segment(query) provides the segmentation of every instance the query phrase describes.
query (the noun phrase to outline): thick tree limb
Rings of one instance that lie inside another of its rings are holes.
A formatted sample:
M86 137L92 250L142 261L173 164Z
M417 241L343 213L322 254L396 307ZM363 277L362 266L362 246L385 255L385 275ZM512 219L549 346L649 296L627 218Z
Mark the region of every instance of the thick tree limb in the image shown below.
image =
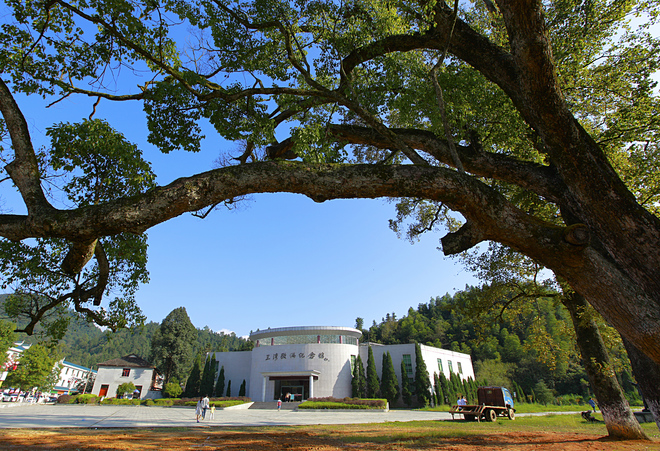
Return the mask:
M68 275L72 276L79 273L89 261L95 253L95 249L98 241L95 239L90 241L87 240L74 242L72 246L63 261L61 267L63 272Z
M486 152L482 148L477 139L473 136L473 142L467 146L456 145L457 152L465 170L477 176L500 180L518 186L535 193L554 203L561 203L566 187L553 168L517 159L506 155ZM433 133L428 131L411 129L391 129L394 133L398 134L409 146L432 155L438 162L452 166L454 162L447 141L439 138ZM380 148L389 148L389 143L371 128L346 125L331 125L327 132L337 139L349 143L370 145Z
M474 223L467 221L458 231L449 233L441 239L443 251L445 255L453 255L468 250L482 241L484 235Z
M0 108L10 135L15 157L13 161L5 167L20 192L30 216L46 210L51 210L52 207L47 200L41 187L41 180L37 161L25 119L4 81L0 78Z

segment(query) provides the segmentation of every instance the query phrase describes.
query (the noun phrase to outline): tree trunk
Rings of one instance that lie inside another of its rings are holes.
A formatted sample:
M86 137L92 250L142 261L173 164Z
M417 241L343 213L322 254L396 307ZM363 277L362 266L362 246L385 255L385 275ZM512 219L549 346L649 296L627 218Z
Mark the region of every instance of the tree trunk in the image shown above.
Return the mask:
M622 338L628 354L639 391L644 399L645 406L652 413L659 430L660 428L660 366L646 355L640 351L626 339Z
M594 392L608 431L609 437L624 440L649 440L648 436L643 432L630 407L611 367L609 358L596 323L586 312L588 305L584 297L574 292L569 295L564 296L562 301L564 305L570 312L576 335L577 341L591 386Z

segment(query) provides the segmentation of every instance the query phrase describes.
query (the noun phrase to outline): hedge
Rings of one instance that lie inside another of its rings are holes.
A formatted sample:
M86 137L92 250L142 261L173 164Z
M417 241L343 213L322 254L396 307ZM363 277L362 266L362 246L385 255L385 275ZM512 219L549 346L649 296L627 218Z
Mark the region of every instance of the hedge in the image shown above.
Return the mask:
M190 406L194 407L198 401L198 398L184 398L180 399L172 398L148 399L138 400L140 399L125 399L111 398L107 397L102 400L96 395L88 394L82 395L62 395L58 398L57 403L62 404L95 404L99 403L105 405L133 405L156 406ZM214 398L210 399L210 405L214 405L217 409L251 402L251 399L246 397L224 397L222 398Z
M387 399L375 399L347 398L342 399L330 397L325 398L310 398L298 406L298 409L370 409L385 409L387 406Z

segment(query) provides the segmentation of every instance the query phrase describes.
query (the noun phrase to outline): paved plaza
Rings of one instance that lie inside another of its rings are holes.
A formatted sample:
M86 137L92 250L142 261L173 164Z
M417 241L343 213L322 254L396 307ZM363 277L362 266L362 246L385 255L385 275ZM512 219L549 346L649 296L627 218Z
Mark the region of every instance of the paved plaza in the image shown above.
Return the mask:
M373 411L306 411L266 409L228 410L216 410L214 419L208 418L197 424L193 407L164 407L93 405L51 405L17 404L9 405L0 404L0 418L0 429L5 428L134 428L169 427L249 426L305 425L326 424L349 424L395 422L451 420L450 413L409 410ZM553 414L579 414L579 412L547 412L522 414L516 416L539 416Z
M356 412L318 411L311 412L288 410L281 411L262 409L236 410L216 410L214 419L210 419L207 411L207 420L196 424L194 408L184 407L164 407L93 405L20 405L10 408L0 408L0 428L120 428L242 426L308 425L325 424L376 423L394 421L437 420L451 419L451 415L445 412L428 412L404 410L395 410L387 412L374 412L360 411Z

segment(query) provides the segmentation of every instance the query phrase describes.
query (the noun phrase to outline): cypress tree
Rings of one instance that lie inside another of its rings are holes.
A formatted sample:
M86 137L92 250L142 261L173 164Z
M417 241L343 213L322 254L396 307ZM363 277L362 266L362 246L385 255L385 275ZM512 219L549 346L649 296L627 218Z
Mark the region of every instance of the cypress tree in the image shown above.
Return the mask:
M197 354L194 360L188 379L186 383L186 387L184 397L192 398L200 396L201 374L201 355Z
M229 380L227 384L227 388L226 397L231 397L231 380Z
M380 385L377 373L374 355L372 349L369 345L368 352L367 372L366 389L366 398L378 398L380 390Z
M238 397L244 397L246 394L246 380L244 379L239 389Z
M358 365L359 375L358 396L361 398L366 398L367 388L367 381L366 377L365 368L360 356L359 355L357 359Z
M355 361L351 383L352 395L353 398L362 398L364 390L362 388L364 385L362 379L364 376L364 369L362 364L361 357L358 355Z
M431 395L431 386L430 377L425 363L422 357L420 344L416 343L415 344L416 363L415 368L415 392L419 404L425 407L430 403Z
M434 379L435 401L435 405L438 406L444 404L444 395L438 374L434 372Z
M401 364L401 373L402 377L401 388L401 395L404 402L407 406L412 406L412 393L410 381L407 374L404 362L402 359Z
M381 374L382 378L380 390L382 396L387 399L391 406L393 406L399 395L399 388L391 356L388 350L383 357Z
M215 384L215 389L214 396L217 396L222 397L223 393L224 393L225 383L225 375L224 366L222 366L220 370L216 385Z
M440 373L438 377L440 383L440 387L444 397L442 401L443 404L452 405L454 396L451 389L450 385L445 377L444 373Z
M212 396L213 392L215 377L217 366L216 367L217 361L210 354L205 363L204 368L201 379L200 388L200 394L206 396Z
M184 307L179 307L168 314L152 337L150 359L163 376L165 385L173 379L184 380L190 364L193 359L192 351L194 342L197 337L197 330L192 324Z

